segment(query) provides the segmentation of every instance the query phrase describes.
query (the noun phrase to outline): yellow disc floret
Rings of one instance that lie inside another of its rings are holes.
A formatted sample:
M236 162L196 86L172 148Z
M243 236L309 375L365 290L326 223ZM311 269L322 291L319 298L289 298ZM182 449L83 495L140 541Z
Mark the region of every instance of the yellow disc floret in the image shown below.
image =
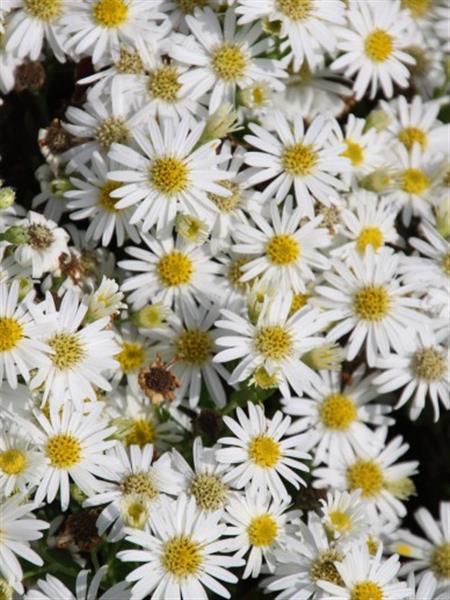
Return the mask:
M45 450L46 454L49 459L52 466L59 469L67 469L79 463L82 457L82 449L80 443L75 437L69 434L57 434L48 439Z
M217 77L226 81L235 81L243 77L246 68L247 60L243 51L238 44L223 43L213 51L211 59L211 66Z
M266 513L262 515L252 518L247 528L247 533L250 544L257 547L266 546L270 546L276 538L278 531L278 526L275 520L271 515Z
M376 29L369 34L365 40L365 44L364 44L366 56L372 61L376 63L384 62L391 56L393 49L393 40L392 36L382 29Z
M108 150L113 143L121 143L125 144L129 139L130 134L125 121L120 117L108 117L99 124L95 132L95 135L99 143L103 150Z
M412 17L416 19L420 18L425 15L428 11L432 0L401 0L402 8L408 9L411 13Z
M348 531L351 529L352 523L351 519L347 513L339 510L335 510L330 512L328 516L332 529L337 531L340 533Z
M123 186L125 184L115 181L106 181L104 185L99 189L98 204L101 208L107 212L112 213L116 213L120 210L116 208L116 204L121 198L115 198L111 196L111 193L117 189Z
M293 145L285 148L282 154L281 160L284 170L288 173L294 176L305 176L310 174L317 162L318 158L317 154L310 145L305 145L301 143L297 143Z
M189 487L189 493L194 496L197 504L202 510L209 511L217 510L223 506L226 497L227 487L221 480L220 478L213 474L201 473L194 476Z
M351 398L343 394L329 394L323 401L319 409L320 418L324 426L329 429L340 431L346 430L356 418L357 412L355 404Z
M354 311L359 318L363 320L374 322L381 320L388 314L390 307L391 301L388 293L384 287L372 285L374 286L371 286L364 287L355 293L353 303Z
M25 452L15 449L10 449L0 452L0 470L7 475L16 475L22 472L26 466L27 460Z
M185 190L189 182L189 173L188 168L182 160L172 157L162 157L154 160L149 171L151 184L160 192L170 197Z
M128 15L128 3L124 0L100 0L93 5L93 17L97 24L106 28L115 28L120 26L127 21Z
M195 365L200 365L208 361L211 355L212 349L212 342L207 332L196 329L192 329L190 330L186 330L181 333L176 343L176 350L180 357L183 361Z
M415 376L418 378L428 382L440 380L444 375L446 370L446 358L441 350L437 348L430 347L418 350L414 355L412 361L412 370Z
M37 19L48 22L54 21L57 18L62 14L62 5L61 0L25 0L24 5L25 11L31 16Z
M181 252L174 250L161 258L157 266L157 272L161 283L164 287L168 287L186 284L190 283L194 272L194 267L190 258Z
M125 444L128 446L133 445L137 445L141 448L147 444L154 442L156 437L155 432L155 427L152 421L148 419L140 418L132 421L125 437Z
M343 585L343 582L335 565L335 561L341 561L343 557L335 550L327 550L320 553L312 562L309 572L310 577L312 581L324 580L337 585Z
M256 333L254 340L254 345L257 352L263 355L266 359L279 360L285 359L291 354L293 346L292 340L292 336L289 331L278 325L261 327Z
M401 190L408 194L412 194L419 195L426 191L430 186L430 181L428 175L420 169L410 168L403 171L400 177L400 184Z
M437 578L441 579L446 579L450 578L450 542L445 542L434 549L431 556L431 569Z
M51 347L54 352L50 357L53 363L58 370L66 370L71 369L81 362L86 357L86 352L82 343L77 334L67 333L62 332L55 335L46 342Z
M121 484L122 489L124 494L142 494L148 499L154 499L158 494L158 490L149 473L143 472L138 472L127 475Z
M146 353L144 348L140 343L134 342L130 342L124 341L121 346L121 350L114 358L119 362L121 370L125 373L131 373L144 366L146 358Z
M231 195L227 197L212 193L208 193L208 198L214 203L220 212L225 213L229 213L233 211L239 204L241 200L241 193L240 188L238 184L230 180L223 180L218 182L218 184L231 192Z
M363 581L355 584L352 589L350 597L351 600L384 600L384 595L382 590L379 585L371 581Z
M7 352L12 350L17 347L17 346L23 337L23 327L15 318L9 317L0 317L0 352Z
M364 227L361 231L356 240L356 248L360 253L364 253L366 249L369 245L373 247L377 251L383 244L383 235L381 231L378 227Z
M259 435L251 440L248 450L250 459L257 465L264 468L271 468L275 466L281 455L281 451L278 442L274 440L270 437L265 435Z
M178 93L181 87L181 83L179 82L178 71L176 67L169 65L164 65L154 70L149 74L148 85L148 91L151 97L170 103L175 102L178 98Z
M424 131L413 126L405 128L399 132L398 137L399 141L411 152L414 143L418 143L421 147L423 151L426 149L428 142L427 135Z
M346 142L347 148L342 154L342 156L347 157L351 162L353 166L359 166L363 162L364 158L364 152L363 147L359 144L349 139Z
M278 266L285 266L293 263L297 261L300 255L300 245L293 235L285 234L279 234L273 236L266 245L266 251L268 259L274 264Z
M384 484L383 473L381 469L375 461L358 459L356 462L347 469L347 478L348 486L351 491L359 489L363 497L366 498L377 495L382 489Z
M197 573L202 563L202 559L200 545L188 536L182 535L173 538L164 544L162 559L162 565L164 569L178 579L184 579Z
M313 10L313 4L311 0L276 0L276 9L291 20L296 22L308 19L311 15Z

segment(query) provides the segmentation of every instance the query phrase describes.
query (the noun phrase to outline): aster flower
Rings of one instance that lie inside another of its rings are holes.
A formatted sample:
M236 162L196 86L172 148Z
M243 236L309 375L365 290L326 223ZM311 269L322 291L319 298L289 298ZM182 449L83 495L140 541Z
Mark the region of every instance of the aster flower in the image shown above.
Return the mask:
M385 0L380 0L376 3L364 2L352 2L351 6L347 13L348 26L339 29L337 48L343 53L332 63L331 68L339 72L343 72L346 78L356 76L353 88L357 98L361 100L370 84L370 98L374 97L378 88L381 88L385 96L389 97L393 95L394 83L403 88L407 87L410 75L407 66L415 64L415 59L405 50L409 40L408 31L409 19L400 9L400 1L389 2Z
M32 489L41 479L45 461L42 455L36 447L34 441L24 437L19 428L13 424L3 422L4 432L0 439L0 495L7 497L17 491L22 492Z
M335 176L348 169L350 163L346 157L341 156L346 148L345 144L330 144L332 133L335 126L332 119L317 116L306 131L302 117L296 117L291 123L281 112L275 111L273 117L276 135L270 133L258 125L249 123L249 128L254 135L245 136L245 140L259 151L246 153L245 162L253 168L249 170L248 184L253 185L269 180L273 180L265 188L261 199L266 200L275 194L277 201L284 200L293 186L295 199L301 210L302 216L313 217L313 197L326 205L337 202L338 192L346 188L345 184Z
M361 500L359 489L350 493L345 492L336 491L328 492L326 498L320 500L321 504L322 522L329 535L336 540L361 540L368 530L367 516L364 504Z
M230 593L219 580L229 583L237 583L237 577L228 571L229 567L238 567L244 563L241 559L224 555L228 550L228 540L220 539L227 527L219 522L221 510L210 513L200 512L196 506L194 497L189 500L182 494L173 504L163 504L151 519L154 535L143 532L128 531L127 541L138 545L143 549L122 551L117 555L121 560L144 563L127 575L127 581L133 582L132 597L137 600L141 600L146 597L179 597L185 600L206 597L204 587L223 597L230 598Z
M237 421L226 416L222 419L235 436L220 438L217 442L228 448L221 448L216 451L216 458L218 462L232 466L224 478L224 482L229 482L238 489L243 488L249 484L251 493L268 490L276 500L281 501L287 494L282 478L287 480L297 489L306 483L296 471L308 472L308 467L301 461L311 457L307 452L311 445L308 435L298 435L284 438L291 421L290 417L284 417L282 411L277 411L271 420L266 417L261 407L250 402L247 404L248 417L240 407L236 411Z

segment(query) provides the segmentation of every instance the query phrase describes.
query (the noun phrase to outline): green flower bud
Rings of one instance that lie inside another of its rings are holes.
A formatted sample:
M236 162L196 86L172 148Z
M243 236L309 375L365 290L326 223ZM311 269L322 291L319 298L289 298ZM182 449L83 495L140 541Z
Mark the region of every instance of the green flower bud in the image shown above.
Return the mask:
M16 196L14 189L10 187L5 187L0 189L0 210L6 209L14 204Z

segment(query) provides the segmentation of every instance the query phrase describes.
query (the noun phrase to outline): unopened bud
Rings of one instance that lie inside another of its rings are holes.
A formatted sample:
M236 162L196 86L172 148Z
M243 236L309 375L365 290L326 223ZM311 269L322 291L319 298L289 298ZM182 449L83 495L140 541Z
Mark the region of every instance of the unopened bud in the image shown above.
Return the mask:
M335 371L339 370L344 359L344 353L341 347L335 343L326 343L313 349L301 357L302 361L311 368L315 370L330 370Z
M436 229L441 236L447 239L450 238L450 198L447 196L441 200L441 201L435 208Z
M242 104L248 108L258 108L264 106L268 101L272 95L272 91L266 82L260 81L253 84L243 89L240 94L239 98Z
M392 179L387 170L379 169L374 171L370 174L363 178L360 184L362 188L371 191L379 193L383 192L391 183Z
M199 219L191 215L182 214L178 214L176 219L175 228L176 232L185 240L198 244L203 243L207 238L209 234L207 224Z
M59 178L53 179L50 183L50 190L52 195L58 197L63 197L65 193L73 188L72 184L70 183L69 179L65 178Z
M28 232L28 228L21 225L16 225L10 227L4 232L0 234L0 241L6 241L14 245L18 245L23 244L28 242L29 238Z
M144 307L134 314L133 319L137 326L144 329L150 329L160 327L165 323L169 313L169 309L161 303L156 303L145 307Z
M198 143L200 145L210 142L213 140L224 138L230 133L240 128L237 125L237 114L230 103L226 103L221 106L213 113L207 119L205 128Z
M367 117L365 126L363 131L366 131L372 128L376 129L378 131L382 131L386 129L390 123L391 119L389 115L384 111L380 109L376 109L371 111Z
M16 196L14 189L10 187L5 187L0 189L0 210L8 208L14 204Z

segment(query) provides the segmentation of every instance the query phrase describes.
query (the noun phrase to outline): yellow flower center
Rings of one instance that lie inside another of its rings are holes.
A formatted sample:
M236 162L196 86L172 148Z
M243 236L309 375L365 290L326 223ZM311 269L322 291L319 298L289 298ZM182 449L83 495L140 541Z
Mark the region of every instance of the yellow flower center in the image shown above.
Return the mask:
M34 250L38 251L42 251L50 247L54 241L54 235L52 231L47 226L40 224L35 223L29 226L27 231L28 235L28 243Z
M67 370L71 369L81 362L85 358L86 354L85 348L76 334L66 333L58 333L51 338L47 342L54 352L50 357L53 363L58 370Z
M280 266L285 266L296 262L300 256L300 246L296 239L292 235L286 234L279 234L273 236L266 245L266 252L269 260L274 264Z
M380 29L376 29L367 36L365 42L365 52L367 57L372 61L376 63L384 62L391 56L393 49L393 37L385 31Z
M25 0L24 7L27 13L33 17L40 20L50 22L54 20L62 14L62 9L61 0Z
M335 550L328 550L320 553L311 564L309 574L312 581L324 580L337 585L343 585L343 582L335 565L335 561L341 561L343 557Z
M347 476L348 486L351 491L360 489L363 497L366 498L377 495L382 490L384 482L383 477L383 473L381 469L374 461L358 459L356 462L347 469Z
M369 537L366 542L368 551L369 551L370 556L375 556L378 549L379 543L377 540L372 537L369 536Z
M429 347L417 351L414 355L412 361L412 369L415 376L420 379L427 381L435 381L439 380L444 376L446 369L446 359L443 352L437 348Z
M297 293L293 295L292 300L290 311L290 315L295 313L306 305L309 298L310 298L310 294L306 293Z
M121 199L119 198L115 198L111 196L111 193L117 189L123 186L124 184L119 182L113 181L106 181L104 185L99 189L98 205L107 212L114 213L120 212L116 207L116 203Z
M125 444L128 446L133 445L137 445L142 448L144 445L155 442L155 428L152 421L145 419L134 419L132 422L125 439Z
M389 295L384 287L380 286L368 286L362 288L354 295L353 306L354 311L359 318L363 320L376 322L381 320L388 314L391 304Z
M16 475L22 472L26 466L27 462L26 455L23 451L19 450L11 449L0 452L0 468L5 474L10 475Z
M412 126L406 128L399 132L398 137L399 141L411 152L414 143L418 143L421 147L423 151L426 149L428 143L427 134L422 130Z
M158 490L149 474L144 472L139 472L137 473L133 473L129 475L122 481L121 486L124 494L143 494L147 499L152 499L158 495Z
M276 0L276 9L291 20L294 21L300 21L305 20L310 17L313 10L313 4L312 0Z
M23 327L15 318L9 317L0 317L0 352L7 352L17 347L17 346L23 337Z
M149 74L148 85L148 89L150 96L167 102L175 102L178 98L178 93L181 87L181 84L178 79L178 70L173 66L169 65L165 65L157 69L156 69Z
M404 171L401 175L400 180L400 186L403 191L409 194L414 194L419 195L429 188L430 184L430 180L426 173L419 169L413 168L409 168Z
M261 327L256 333L254 341L254 345L257 352L263 355L266 359L281 360L289 356L292 352L293 346L292 337L289 331L278 325Z
M210 475L206 473L194 475L189 488L189 493L194 496L197 504L203 511L212 511L217 510L223 506L226 497L227 487L216 475Z
M243 257L231 261L229 264L227 276L230 283L233 288L237 291L241 292L245 292L247 288L248 283L241 282L241 278L243 275L242 267L249 262L248 258Z
M446 579L450 578L450 542L446 542L435 548L432 554L431 559L431 569L435 575L439 578Z
M82 457L82 449L78 440L70 434L58 434L49 438L45 449L46 454L50 461L52 466L59 469L67 469L79 463Z
M284 170L288 173L294 176L305 176L311 173L318 160L317 154L310 145L305 145L301 143L297 143L285 148L282 154L282 165Z
M189 183L189 173L188 168L183 161L172 157L162 157L154 160L149 171L151 182L158 191L168 196L172 196L185 190Z
M118 27L124 23L125 23L128 17L128 3L123 0L100 0L93 6L93 16L98 25L108 28L113 28Z
M181 252L174 250L161 258L157 266L157 270L160 281L163 286L166 287L176 286L190 283L194 272L194 267L190 258Z
M399 554L400 556L409 557L411 556L412 552L411 546L405 543L396 543L394 547L394 552Z
M377 227L364 227L361 231L356 240L356 246L358 251L362 254L364 253L368 245L371 245L377 251L383 244L384 239L381 230Z
M223 43L214 50L211 59L211 66L218 78L231 82L242 78L245 72L247 61L246 57L239 45L226 43Z
M352 523L350 518L346 512L342 511L337 510L329 512L329 519L333 529L339 532L345 532L351 529Z
M351 592L350 600L383 600L384 596L382 589L375 583L371 581L363 581L355 584Z
M350 425L357 418L357 412L355 404L351 398L343 394L331 394L325 398L319 409L320 418L325 427L329 429L341 431L347 430Z
M448 252L442 257L441 264L441 268L445 275L449 276L450 278L450 252Z
M207 332L196 329L182 331L176 343L176 351L180 354L183 361L195 365L200 365L208 361L210 358L212 350L212 342Z
M265 435L259 435L251 440L248 451L250 459L259 466L265 468L271 468L276 465L281 455L281 451L278 443L270 437Z
M252 518L247 528L247 532L250 544L257 547L266 546L270 546L276 538L278 531L276 520L268 513Z
M363 162L364 158L364 154L363 147L359 144L349 139L346 142L347 148L342 154L342 156L347 157L351 162L353 166L359 166Z
M202 563L201 549L199 544L195 542L188 536L183 535L176 537L165 543L163 549L162 564L165 570L179 579L184 579L197 573Z
M402 0L401 2L402 8L410 10L412 16L416 19L420 18L425 15L430 8L431 0Z
M218 182L221 186L225 188L231 192L231 196L225 197L211 193L208 194L208 198L215 204L220 212L225 213L230 213L239 205L241 198L240 188L238 184L232 181L228 180L224 180Z
M254 371L251 382L263 389L270 389L278 387L278 379L276 374L269 374L264 367L260 367Z
M121 143L126 144L129 140L130 134L125 121L119 117L109 117L100 123L95 132L95 136L103 150L108 150L113 143Z
M125 74L140 74L144 72L144 66L139 52L137 51L129 50L125 48L121 48L120 52L120 56L118 62L116 63L116 67L119 72Z
M114 357L119 363L122 371L127 374L136 371L144 365L146 358L146 353L144 348L141 344L134 342L122 342L121 351Z

